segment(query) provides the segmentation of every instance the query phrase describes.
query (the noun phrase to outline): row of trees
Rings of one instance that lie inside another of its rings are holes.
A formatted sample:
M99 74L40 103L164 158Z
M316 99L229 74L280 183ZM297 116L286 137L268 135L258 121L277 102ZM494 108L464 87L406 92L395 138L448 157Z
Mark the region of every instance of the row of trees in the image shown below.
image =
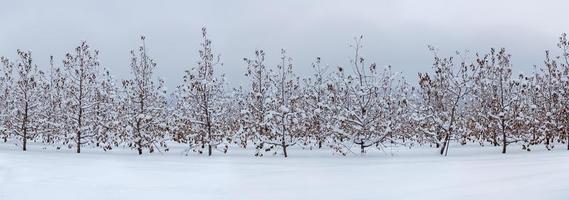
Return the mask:
M289 147L298 146L308 149L327 147L342 155L382 148L386 145L427 145L439 147L441 155L446 155L451 142L501 146L504 154L509 144L518 143L527 150L536 145L544 145L548 150L559 144L569 144L569 44L564 33L559 39L560 56L553 56L547 50L543 65L535 66L534 72L528 75L513 75L510 55L503 49L491 49L489 53L470 55L459 53L450 57L441 57L435 48L429 47L434 56L433 70L429 73L419 73L418 84L411 84L389 67L379 67L362 56L362 37L354 38L352 46L354 54L348 67L329 68L318 57L312 64L313 73L302 78L294 73L293 59L282 49L279 64L272 68L265 61L265 52L257 49L252 57L244 58L249 85L229 89L224 77L216 71L222 66L204 27L198 61L195 67L185 71L181 84L171 94L166 91L164 82L153 75L157 65L147 53L145 38L141 37L142 46L131 52L131 78L118 82L107 69L100 67L97 51L84 42L65 56L62 65L56 63L52 56L48 72L40 71L33 61L31 52L18 50L18 59L13 61L3 57L0 81L0 136L4 142L15 141L25 152L29 140L62 148L74 148L79 154L83 146L96 147L108 150L118 147L129 147L140 153L168 150L167 144L174 142L188 144L187 153L194 152L211 155L216 151L227 152L229 147L256 148L256 156L281 153L287 158Z

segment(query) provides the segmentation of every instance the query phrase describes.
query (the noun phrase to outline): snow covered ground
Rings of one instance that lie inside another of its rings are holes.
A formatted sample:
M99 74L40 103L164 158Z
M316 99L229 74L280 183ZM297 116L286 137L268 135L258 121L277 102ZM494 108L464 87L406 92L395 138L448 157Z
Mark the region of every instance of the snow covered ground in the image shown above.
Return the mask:
M227 155L217 154L213 158L195 155L185 156L180 154L180 149L174 148L168 153L139 156L133 150L116 150L112 152L86 151L78 155L69 150L43 150L38 146L33 146L29 152L21 152L13 144L0 144L0 200L51 199L65 200L116 199L272 199L461 199L513 199L517 200L532 199L569 199L569 151L559 149L554 151L536 150L529 152L522 151L513 146L509 154L503 155L499 153L499 148L472 146L451 147L448 157L440 157L433 148L420 147L409 150L405 148L395 148L362 156L353 155L345 157L331 155L329 150L312 151L291 149L289 159L277 156L254 157L250 151L234 149Z

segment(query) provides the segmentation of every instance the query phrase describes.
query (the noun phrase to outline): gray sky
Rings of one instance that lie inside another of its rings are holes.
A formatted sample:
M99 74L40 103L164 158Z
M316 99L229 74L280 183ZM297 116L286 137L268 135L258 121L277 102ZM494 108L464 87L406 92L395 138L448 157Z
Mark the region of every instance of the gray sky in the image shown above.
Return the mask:
M310 63L319 55L323 62L332 66L347 65L352 55L349 45L354 36L364 34L364 57L381 65L392 65L395 70L402 72L414 82L416 72L429 70L433 59L427 48L428 44L435 45L443 55L449 55L456 50L486 51L491 47L507 47L512 55L516 71L529 71L533 65L542 63L545 49L555 49L555 43L560 33L569 31L566 15L567 1L479 0L433 0L427 1L391 0L359 1L321 0L256 1L252 0L170 1L132 0L115 1L105 0L73 0L4 1L0 7L0 55L16 58L16 49L32 50L37 65L44 67L48 64L49 55L55 55L59 65L64 54L78 45L81 40L86 40L93 47L101 51L100 59L104 66L110 68L117 78L127 78L129 74L129 51L139 46L139 35L145 35L151 56L158 62L158 75L166 80L170 89L180 82L183 70L193 67L198 59L201 26L207 26L215 51L220 54L224 65L221 71L226 74L233 87L244 81L245 65L242 58L252 56L255 49L266 49L269 66L276 66L280 48L285 48L294 59L295 68L300 76L310 73Z

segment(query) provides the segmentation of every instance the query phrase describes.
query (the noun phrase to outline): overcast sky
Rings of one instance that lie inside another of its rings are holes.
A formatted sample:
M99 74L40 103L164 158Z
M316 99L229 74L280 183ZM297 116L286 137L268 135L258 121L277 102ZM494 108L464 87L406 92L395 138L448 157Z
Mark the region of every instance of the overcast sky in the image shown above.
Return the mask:
M201 26L207 26L215 52L219 53L224 64L221 71L226 74L233 87L245 81L243 57L251 57L255 49L266 49L268 66L276 66L280 48L285 48L294 59L295 68L300 76L309 73L311 63L317 55L327 64L333 67L347 65L352 55L349 45L355 35L364 35L364 57L381 65L392 65L395 70L403 72L409 79L414 79L417 72L430 70L432 57L427 48L428 44L436 46L442 55L450 55L456 50L469 50L473 52L485 52L491 47L507 47L513 56L514 68L518 71L529 71L533 65L542 63L544 50L553 48L560 33L569 31L569 21L566 13L569 1L479 0L419 0L415 1L397 0L354 1L316 0L246 1L226 0L176 1L124 0L120 1L100 0L72 0L30 1L21 0L17 1L3 1L0 7L0 55L15 58L17 49L31 50L38 66L46 67L50 55L55 55L59 65L63 56L85 39L92 47L100 50L100 58L102 65L109 68L118 79L127 78L129 74L129 51L139 46L139 35L145 35L150 54L158 63L157 74L167 80L170 89L180 82L182 72L194 66L197 61Z

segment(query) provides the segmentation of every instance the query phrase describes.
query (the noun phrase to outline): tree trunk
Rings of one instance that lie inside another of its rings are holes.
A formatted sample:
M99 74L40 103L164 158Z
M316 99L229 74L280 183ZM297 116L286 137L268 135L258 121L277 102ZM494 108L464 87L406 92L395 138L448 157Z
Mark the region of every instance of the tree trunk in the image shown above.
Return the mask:
M81 149L81 137L82 119L83 110L82 105L82 98L80 97L79 101L79 105L78 122L78 129L76 137L77 137L76 145L77 147L77 153L80 153ZM82 94L82 92L79 93Z
M76 146L77 148L76 152L79 153L81 152L81 132L79 129L77 132L77 139L76 143L77 142ZM79 118L79 127L81 127L81 118Z
M506 152L507 145L507 141L505 127L505 122L506 121L502 120L502 140L503 138L502 145L502 153L505 154Z
M142 139L138 139L136 143L137 149L139 155L142 155Z
M22 140L23 146L23 151L26 151L27 149L27 129L28 111L28 105L26 101L25 106L24 117L22 123L22 130L23 136Z
M211 146L212 139L212 135L211 124L209 118L209 113L208 116L208 120L207 124L208 128L208 132L207 136L208 140L208 156L211 156L212 154L212 144ZM203 145L203 140L202 143Z
M283 149L283 153L285 158L288 157L287 151L286 147L287 148L286 142L285 131L286 130L283 124L283 131L281 144Z
M210 144L208 144L208 156L211 156L212 154L212 145Z
M81 133L79 130L77 133L77 151L75 152L80 153L81 150L79 149L81 148L80 144L81 138L80 140L81 134Z
M80 145L81 137L81 133L79 130L77 133L77 143L76 147L77 145L77 151L75 152L80 153L81 149L80 151L81 147Z
M503 131L502 134L503 138L502 145L502 153L505 154L506 152L507 144L505 131Z
M285 158L288 157L287 150L287 146L285 142L283 140L282 144L283 148L283 153Z
M212 130L212 124L210 115L209 110L209 105L207 102L207 98L204 92L203 100L205 105L204 108L204 110L206 114L207 122L207 129L208 150L208 156L211 156L212 154L212 146L211 144L213 139Z
M545 138L545 142L544 143L546 147L547 150L551 150L549 144L550 146L550 142L548 133L546 133Z
M286 151L287 146L286 141L286 130L285 121L285 117L283 116L282 120L283 126L281 138L282 141L281 142L283 150L283 153L285 158L288 157L287 150Z
M26 151L27 149L27 145L26 147L27 142L27 138L26 140L27 135L25 131L24 130L24 134L22 135L24 135L23 140L23 151Z
M137 119L136 124L136 133L138 137L137 142L136 140L136 144L137 150L139 155L142 155L142 142L141 125L141 119ZM141 110L144 108L142 103Z
M363 140L360 144L361 152L361 154L365 154L365 148Z
M82 124L83 104L83 80L83 69L81 69L81 74L79 82L78 107L79 111L78 112L78 123L76 139L77 153L80 153L81 141L81 132ZM83 64L81 64L81 67L83 67Z
M28 117L24 117L24 119L22 124L22 128L23 136L22 138L23 142L22 140L23 146L23 151L26 151L27 149L27 137L26 122L26 118Z
M449 139L450 135L448 132L445 136L443 143L441 147L440 153L441 155L445 155L445 157L448 151Z

